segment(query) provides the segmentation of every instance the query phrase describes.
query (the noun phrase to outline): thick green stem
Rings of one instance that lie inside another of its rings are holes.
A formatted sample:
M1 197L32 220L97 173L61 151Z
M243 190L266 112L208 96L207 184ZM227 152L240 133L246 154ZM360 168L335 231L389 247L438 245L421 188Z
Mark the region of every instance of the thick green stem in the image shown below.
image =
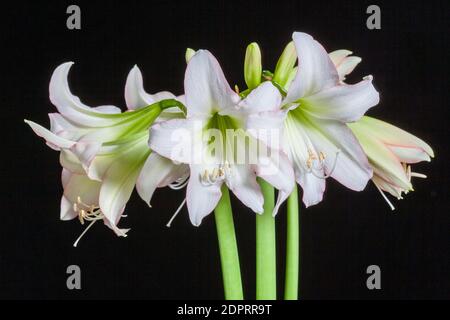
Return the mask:
M275 227L275 219L272 214L274 206L274 190L272 186L263 180L259 180L264 198L264 211L262 215L257 215L256 218L256 300L272 300L276 299L276 250Z
M228 188L224 184L222 188L222 197L215 210L215 217L219 246L225 297L226 300L243 300L243 293L241 277L238 251L235 232L231 205Z
M287 206L287 233L286 256L285 290L285 300L297 300L298 298L299 266L299 248L300 244L299 240L299 207L297 186L296 186L288 199Z

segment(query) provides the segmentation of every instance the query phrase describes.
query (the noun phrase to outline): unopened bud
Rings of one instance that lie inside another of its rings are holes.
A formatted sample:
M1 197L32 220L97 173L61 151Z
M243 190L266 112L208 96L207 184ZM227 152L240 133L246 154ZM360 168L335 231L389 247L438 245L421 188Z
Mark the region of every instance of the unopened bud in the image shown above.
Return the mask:
M245 81L249 89L253 89L259 85L261 81L262 68L261 61L261 52L259 47L257 43L253 42L247 48L245 57L244 68L244 75Z
M297 60L297 56L295 46L292 40L285 48L277 63L274 74L273 81L277 82L280 85L284 87L288 82L289 78Z

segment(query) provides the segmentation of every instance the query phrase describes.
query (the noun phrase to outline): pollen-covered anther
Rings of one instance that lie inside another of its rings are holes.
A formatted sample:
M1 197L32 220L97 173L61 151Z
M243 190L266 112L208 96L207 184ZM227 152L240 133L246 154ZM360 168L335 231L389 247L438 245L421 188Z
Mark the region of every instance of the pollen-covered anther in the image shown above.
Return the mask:
M77 197L77 202L73 204L73 208L78 214L78 219L83 226L85 221L95 221L100 220L104 218L104 216L99 207L95 205L89 205L85 203L81 200L81 197Z
M326 156L322 151L319 153L319 161L323 162L325 160Z
M314 159L315 160L317 160L317 157L315 153L310 149L308 149L308 158L306 162L307 167L308 169L312 169Z
M316 177L321 179L325 179L331 176L336 167L337 160L340 150L336 150L336 155L331 168L328 173L325 173L326 168L325 163L327 156L323 151L319 151L318 155L308 148L308 157L306 161L306 172L312 174Z
M224 181L231 173L231 168L230 166L226 161L225 164L218 166L220 167L215 167L214 169L210 170L205 169L203 173L200 177L200 180L203 185L206 186L212 185L218 182Z
M80 196L77 197L77 202L73 204L74 211L78 213L78 219L83 226L85 221L90 221L90 223L85 229L75 242L73 246L76 247L81 239L96 221L104 219L104 216L99 206L95 205L88 205L82 201Z

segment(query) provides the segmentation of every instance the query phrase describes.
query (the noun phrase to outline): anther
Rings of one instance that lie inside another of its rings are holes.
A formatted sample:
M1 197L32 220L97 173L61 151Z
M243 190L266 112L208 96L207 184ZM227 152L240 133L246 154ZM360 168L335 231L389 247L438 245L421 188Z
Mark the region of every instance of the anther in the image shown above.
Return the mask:
M212 185L216 183L224 180L229 176L231 175L231 171L230 166L226 161L225 164L218 167L216 167L210 171L209 172L206 168L202 175L200 175L200 180L203 185L206 186Z

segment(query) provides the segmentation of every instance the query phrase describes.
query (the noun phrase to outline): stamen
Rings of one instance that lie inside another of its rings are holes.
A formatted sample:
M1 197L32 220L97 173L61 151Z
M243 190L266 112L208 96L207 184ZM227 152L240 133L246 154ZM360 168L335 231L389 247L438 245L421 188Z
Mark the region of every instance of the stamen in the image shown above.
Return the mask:
M237 94L241 93L240 92L238 85L235 85L234 89Z
M185 204L186 202L186 198L185 198L180 205L169 221L166 225L167 227L171 227L171 224L181 210Z
M91 222L82 233L75 242L73 246L76 247L78 243L81 239L96 221L101 220L105 217L104 216L99 207L94 205L88 205L81 200L81 197L77 197L77 202L73 204L74 211L78 212L78 219L83 226L85 221L89 221Z
M308 158L306 162L307 167L308 169L312 169L312 164L314 159L315 161L317 158L313 151L310 149L306 150L308 151Z
M428 177L424 174L413 172L411 172L411 177L426 178Z
M231 174L231 168L228 162L225 162L225 164L218 167L216 167L211 171L205 169L204 173L200 176L200 180L203 186L209 186L215 184L215 183L223 181L228 178Z
M320 161L324 161L326 157L326 155L321 151L319 154L319 159Z
M386 202L387 202L393 212L395 209L395 207L393 205L381 189L375 182L374 184L383 197Z
M310 149L308 149L308 153L309 155L306 164L307 167L303 169L305 169L307 173L311 173L312 174L316 177L320 179L326 179L331 176L334 171L336 167L338 156L340 152L339 148L336 152L336 155L331 169L328 174L322 175L317 174L316 171L321 171L319 172L325 171L325 160L327 156L323 151L319 152L319 156L317 158L317 155L313 153ZM314 165L316 162L313 160L318 160L319 164L318 165Z
M169 187L174 190L179 190L185 187L188 183L189 174L188 174L179 178L174 182L169 184Z

